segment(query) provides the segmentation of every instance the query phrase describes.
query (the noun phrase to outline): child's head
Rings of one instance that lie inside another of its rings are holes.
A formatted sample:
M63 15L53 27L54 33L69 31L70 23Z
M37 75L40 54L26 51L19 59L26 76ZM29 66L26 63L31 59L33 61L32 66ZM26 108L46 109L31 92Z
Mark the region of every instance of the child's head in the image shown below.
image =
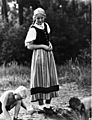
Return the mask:
M75 97L71 97L69 101L69 106L73 109L75 110L76 109L80 111L81 107L81 102L79 98Z
M19 94L23 99L27 97L28 93L28 89L27 88L23 86L19 86L15 91L14 93Z
M46 18L46 14L44 10L41 8L36 8L38 9L34 10L33 19L33 21L40 25L43 23L45 18Z

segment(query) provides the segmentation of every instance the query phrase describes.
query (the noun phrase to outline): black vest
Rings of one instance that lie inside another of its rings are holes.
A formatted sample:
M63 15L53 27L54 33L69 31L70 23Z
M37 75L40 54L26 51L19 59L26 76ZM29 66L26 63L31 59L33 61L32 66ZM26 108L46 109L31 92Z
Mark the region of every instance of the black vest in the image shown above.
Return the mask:
M48 25L44 24L45 26L43 30L38 28L34 26L31 26L36 29L37 37L36 35L36 40L34 40L34 44L38 45L41 44L48 45L49 47L49 35L47 31L47 26Z
M2 110L2 103L0 101L0 115L3 111Z

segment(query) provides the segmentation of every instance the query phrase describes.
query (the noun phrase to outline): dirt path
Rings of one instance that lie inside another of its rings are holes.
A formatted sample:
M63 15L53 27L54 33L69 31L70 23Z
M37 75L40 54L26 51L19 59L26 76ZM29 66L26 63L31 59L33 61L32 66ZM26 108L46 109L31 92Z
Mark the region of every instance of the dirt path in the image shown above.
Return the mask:
M64 85L60 86L59 96L60 95L59 97L53 99L52 101L52 105L55 105L57 107L61 107L61 109L64 105L68 104L68 102L70 98L71 97L76 96L80 98L87 96L89 96L91 94L89 90L88 92L86 89L79 90L77 85L74 83L65 83L67 84L62 84ZM47 117L42 114L35 113L32 115L31 115L28 113L27 113L22 107L20 111L19 118L21 118L23 120L56 120L58 119L54 118ZM30 101L30 97L28 97L25 101L28 107L29 105L30 107L30 104L36 105L38 103L31 103ZM13 108L10 112L11 116L13 116Z

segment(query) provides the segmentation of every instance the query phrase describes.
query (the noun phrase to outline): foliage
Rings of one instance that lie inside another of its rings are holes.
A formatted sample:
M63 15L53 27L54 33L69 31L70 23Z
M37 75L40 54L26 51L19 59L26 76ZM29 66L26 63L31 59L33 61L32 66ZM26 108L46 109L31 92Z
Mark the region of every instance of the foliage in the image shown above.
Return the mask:
M4 90L6 87L15 87L20 85L29 86L30 78L30 68L27 67L22 65L20 66L15 62L13 60L13 62L8 65L10 66L4 67L6 66L1 66L0 69L0 86L2 89L2 86Z
M25 64L30 63L30 57L32 53L28 50L26 48L24 43L26 35L28 28L28 26L26 25L21 26L18 28L12 27L8 25L10 24L6 24L4 28L2 28L0 33L1 35L3 31L3 33L2 38L0 38L2 42L1 47L1 53L0 60L1 58L1 63L5 63L6 64L12 61L16 61L20 64L21 62L21 64Z
M69 1L63 1L65 0L59 2L63 6L56 9L57 10L52 9L48 9L47 12L47 19L49 23L51 26L52 30L52 34L51 39L55 49L54 49L56 61L57 63L61 63L67 59L70 59L72 57L74 60L77 57L80 52L80 49L83 50L86 48L87 49L91 49L89 48L90 44L89 43L91 40L90 35L91 37L91 25L90 18L91 14L90 7L90 1L89 4L85 5L85 3L83 2L78 3L77 1L73 0L72 1L70 4ZM61 62L60 60L61 58Z
M69 59L66 64L57 66L58 76L60 86L61 85L65 83L73 83L71 82L77 83L80 88L83 87L83 88L88 87L92 86L91 85L91 70L90 65L85 65L87 66L79 65L72 62L74 61L70 60ZM3 86L3 89L7 87L15 87L21 85L25 85L29 87L30 79L30 67L29 67L22 65L18 65L18 63L14 61L10 63L9 62L8 66L5 67L4 65L0 67L0 85L1 89Z
M39 0L34 0L36 1L32 0L17 0L18 4L21 4L26 7L32 6L34 10L35 9L39 6L37 5L41 5L40 4Z
M57 64L65 63L68 60L72 58L72 59L74 62L77 56L79 62L85 64L90 63L91 61L91 23L90 19L91 15L91 4L89 1L86 5L84 2L79 2L76 0L70 0L72 1L64 0L51 0L48 2L45 0L40 0L40 5L46 10L47 18L46 20L49 24L51 28L51 32L50 39L52 43L54 50L53 49L55 58ZM30 62L31 56L29 55L33 53L31 52L25 48L24 43L25 38L29 27L32 22L32 15L33 11L26 6L23 9L23 20L24 24L19 26L18 21L18 15L14 14L14 12L12 12L13 16L15 16L14 19L11 19L11 22L7 23L1 21L0 26L0 64L7 63L12 61L16 61L20 64L29 64ZM26 1L22 1L24 5L24 2L28 2ZM35 1L37 2L39 0ZM36 3L33 4L36 5Z
M71 60L73 59L70 60L66 62L68 63L63 64L65 65L57 66L57 67L59 79L59 83L62 84L68 82L66 83L75 82L77 83L79 87L86 87L91 86L91 68L90 64L84 65L79 64L78 60L77 62L76 60L75 63Z

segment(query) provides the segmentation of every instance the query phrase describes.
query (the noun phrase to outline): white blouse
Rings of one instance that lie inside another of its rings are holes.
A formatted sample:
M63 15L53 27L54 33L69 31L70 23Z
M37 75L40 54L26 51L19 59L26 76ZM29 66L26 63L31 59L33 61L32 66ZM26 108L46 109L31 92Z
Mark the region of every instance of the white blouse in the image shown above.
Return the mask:
M35 28L30 27L30 28L27 34L25 41L25 46L26 46L31 42L36 39L36 35L37 35ZM35 23L34 26L38 28L43 30L45 26L44 27L44 23L41 25L39 25ZM50 32L50 28L48 24L46 22L47 28L48 35Z

